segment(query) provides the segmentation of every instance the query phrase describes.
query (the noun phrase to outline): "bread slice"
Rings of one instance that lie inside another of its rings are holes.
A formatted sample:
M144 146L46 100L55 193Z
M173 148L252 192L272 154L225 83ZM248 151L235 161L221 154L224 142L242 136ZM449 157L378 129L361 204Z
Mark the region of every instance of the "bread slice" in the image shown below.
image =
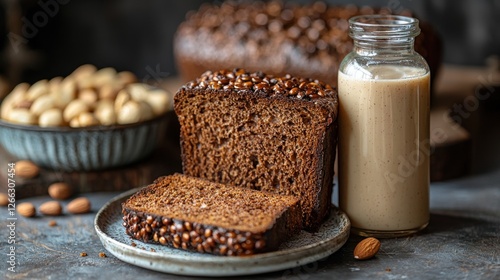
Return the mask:
M249 255L277 249L281 241L299 231L301 227L300 206L297 199L291 196L284 196L210 182L206 180L178 174L158 178L153 184L142 189L122 204L123 224L126 229L126 233L134 238L145 242L166 245L176 248L204 253L232 256L241 255Z
M231 71L206 72L200 78L181 87L175 96L174 105L181 127L180 131L183 167L184 174L226 184L299 197L301 205L304 227L310 230L316 230L330 209L333 184L335 154L337 139L337 117L338 103L336 91L330 86L319 81L289 76L273 77L260 72L250 73L242 69L235 69Z

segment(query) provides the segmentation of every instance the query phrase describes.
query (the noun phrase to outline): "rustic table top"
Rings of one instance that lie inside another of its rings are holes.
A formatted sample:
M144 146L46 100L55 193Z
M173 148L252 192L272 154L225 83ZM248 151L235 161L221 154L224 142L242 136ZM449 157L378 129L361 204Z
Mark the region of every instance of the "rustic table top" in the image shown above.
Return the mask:
M428 228L416 235L410 237L382 240L381 250L374 259L359 262L353 258L353 248L362 238L353 235L340 250L324 259L301 267L256 276L238 277L228 279L330 279L374 279L500 279L500 144L500 110L488 110L481 104L478 109L470 112L463 124L471 133L473 141L471 164L472 173L462 178L431 184L431 219ZM10 216L7 208L0 208L0 242L2 250L0 254L0 275L5 275L5 279L137 279L186 279L190 277L165 274L141 268L122 262L104 249L94 229L95 214L105 203L123 191L99 192L83 192L77 195L88 197L93 205L91 213L79 215L65 215L57 217L38 216L33 218L25 218L18 215ZM45 195L30 197L19 194L16 203L31 201L37 206L51 199ZM454 104L461 104L467 100L465 96L450 95ZM15 273L8 270L11 265L8 260L15 258ZM466 74L460 69L454 69L454 75ZM478 72L470 77L484 77ZM56 221L56 226L48 225L51 220ZM333 199L335 204L338 196L336 191ZM80 256L82 252L88 253L86 257ZM98 256L102 251L107 257ZM14 223L16 228L8 227Z
M297 268L260 275L258 279L318 279L347 278L420 279L499 279L500 273L500 170L491 172L448 182L435 183L431 184L431 220L427 229L415 236L393 239L383 239L380 251L375 258L367 261L358 261L352 258L355 244L362 238L352 235L346 244L337 252L322 260ZM137 279L186 279L187 277L159 273L134 266L121 261L105 250L94 230L94 216L101 206L120 192L85 193L92 203L92 213L80 215L65 215L57 217L38 216L34 218L26 218L16 215L14 236L16 241L15 248L15 272L8 271L9 248L8 239L10 231L7 225L11 222L6 208L1 208L0 218L2 222L0 230L2 249L1 263L2 273L8 279ZM27 199L37 206L50 199L47 195ZM57 226L48 226L51 220L57 221ZM236 279L253 279L255 276L233 278ZM99 252L104 252L107 257L100 257ZM87 253L86 258L79 255L83 252Z

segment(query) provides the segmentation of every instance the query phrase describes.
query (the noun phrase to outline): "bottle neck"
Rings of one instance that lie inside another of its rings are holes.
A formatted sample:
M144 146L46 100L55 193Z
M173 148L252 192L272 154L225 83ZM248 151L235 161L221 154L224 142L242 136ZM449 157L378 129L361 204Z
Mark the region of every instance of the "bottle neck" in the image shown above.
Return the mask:
M384 55L410 55L414 53L414 40L413 36L408 38L397 38L394 40L354 40L354 46L353 51L359 55L365 56Z
M420 33L420 29L418 25L418 20L408 17L389 15L366 15L364 16L358 16L354 17L349 20L349 35L354 39L354 47L353 51L360 55L370 56L373 55L402 55L414 53L414 45L415 37Z

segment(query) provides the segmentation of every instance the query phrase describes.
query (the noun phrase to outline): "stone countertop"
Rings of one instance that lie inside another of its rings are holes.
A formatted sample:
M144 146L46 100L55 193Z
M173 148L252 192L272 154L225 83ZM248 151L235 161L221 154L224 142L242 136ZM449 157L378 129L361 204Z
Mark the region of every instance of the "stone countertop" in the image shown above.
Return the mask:
M375 258L365 261L358 261L353 258L353 248L362 238L352 235L347 242L339 251L320 261L292 269L254 276L231 278L227 279L331 279L367 279L371 278L392 279L498 279L500 275L500 202L500 170L448 182L431 184L431 219L428 228L419 234L410 237L381 240L381 249ZM185 279L189 277L170 275L148 270L124 263L105 250L94 230L94 216L101 206L120 192L85 193L92 203L92 213L80 215L66 215L55 217L38 216L34 218L25 218L17 215L15 232L16 242L16 272L8 271L8 237L10 232L7 226L8 210L2 207L0 215L3 226L0 229L2 252L2 273L9 279L137 279ZM50 199L47 195L28 199L37 206ZM57 226L48 226L51 220L57 221ZM102 251L108 256L103 258L98 255ZM89 256L81 257L81 252L86 252Z

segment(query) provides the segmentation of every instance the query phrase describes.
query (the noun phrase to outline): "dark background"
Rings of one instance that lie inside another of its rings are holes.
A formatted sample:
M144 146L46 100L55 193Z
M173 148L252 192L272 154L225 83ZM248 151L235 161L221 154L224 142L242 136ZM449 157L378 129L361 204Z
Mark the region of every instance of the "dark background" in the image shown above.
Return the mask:
M121 70L130 70L141 78L163 78L177 74L172 51L173 36L178 25L185 17L186 12L198 8L205 0L173 1L151 0L146 1L128 0L3 0L0 15L0 74L13 84L23 81L32 82L40 79L69 74L74 69L83 63L92 63L99 67L111 66ZM395 11L402 9L412 9L421 19L431 22L442 36L444 43L444 62L451 64L482 66L488 57L500 54L500 0L462 0L458 1L446 0L418 0L354 1L327 1L331 4L351 4L388 7ZM294 1L306 3L311 1Z

